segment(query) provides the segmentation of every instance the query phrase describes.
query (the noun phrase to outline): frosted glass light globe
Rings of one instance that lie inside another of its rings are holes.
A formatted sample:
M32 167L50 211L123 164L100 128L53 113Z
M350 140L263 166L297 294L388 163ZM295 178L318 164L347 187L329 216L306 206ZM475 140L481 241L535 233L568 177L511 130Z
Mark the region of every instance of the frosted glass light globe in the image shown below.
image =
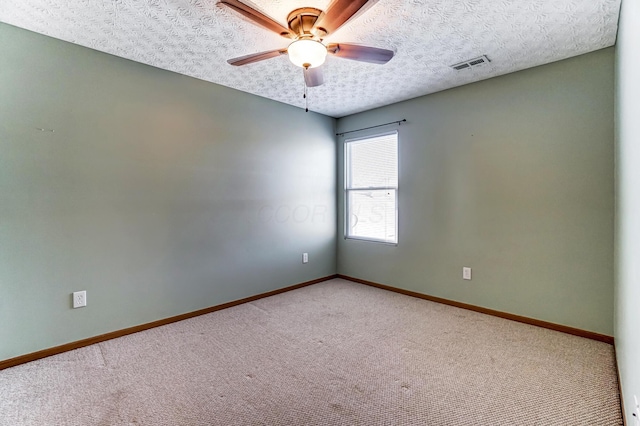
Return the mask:
M290 44L287 50L290 61L295 65L305 68L314 68L323 64L327 54L327 49L323 44L317 41L309 39L302 39L294 41Z

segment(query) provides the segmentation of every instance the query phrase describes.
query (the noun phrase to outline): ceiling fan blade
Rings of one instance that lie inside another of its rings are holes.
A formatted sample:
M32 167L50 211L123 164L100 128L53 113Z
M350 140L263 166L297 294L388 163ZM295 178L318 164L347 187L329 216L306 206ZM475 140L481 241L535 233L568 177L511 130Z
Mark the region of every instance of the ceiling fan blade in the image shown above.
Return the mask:
M328 53L341 58L377 64L384 64L394 57L394 52L390 50L352 44L338 43L332 43L327 46Z
M226 6L246 17L255 24L259 26L272 31L284 37L291 38L296 37L289 30L271 18L254 9L238 0L223 0L218 3L225 6Z
M304 73L304 77L305 83L307 87L314 87L322 85L324 81L322 67L316 67L314 68L307 68L303 69Z
M320 15L313 28L321 28L328 34L332 33L335 31L358 13L362 13L378 2L378 0L332 0L324 14Z
M257 53L235 58L227 60L227 62L232 65L236 66L240 66L268 59L287 54L287 49L280 49L278 50L274 50Z

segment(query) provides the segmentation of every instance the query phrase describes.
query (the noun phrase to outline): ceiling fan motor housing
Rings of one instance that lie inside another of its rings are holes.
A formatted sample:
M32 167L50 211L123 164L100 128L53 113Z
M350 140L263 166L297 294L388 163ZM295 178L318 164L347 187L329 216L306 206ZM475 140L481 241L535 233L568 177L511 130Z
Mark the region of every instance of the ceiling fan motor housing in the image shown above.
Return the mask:
M291 31L296 34L298 39L305 38L321 38L327 33L321 28L313 28L316 22L323 11L315 8L306 7L294 10L288 15L287 20L288 26Z

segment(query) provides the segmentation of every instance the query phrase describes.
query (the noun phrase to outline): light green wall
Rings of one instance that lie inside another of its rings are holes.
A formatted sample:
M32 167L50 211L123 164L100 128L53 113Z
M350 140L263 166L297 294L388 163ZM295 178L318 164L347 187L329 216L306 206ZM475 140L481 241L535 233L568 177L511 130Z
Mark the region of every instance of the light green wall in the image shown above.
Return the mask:
M640 78L638 72L640 68L640 51L637 44L640 39L640 1L624 0L622 6L616 50L616 186L616 281L615 304L615 333L616 351L627 422L630 426L635 403L632 396L636 395L640 402Z
M203 308L335 273L335 120L272 101L87 49L0 23L0 360L91 336ZM88 307L71 310L72 291L88 290ZM310 264L301 264L301 253L309 252ZM53 134L35 128L55 129Z
M600 51L339 119L338 131L346 131L406 118L408 122L399 127L399 244L395 246L338 238L338 273L414 291L610 335L613 331L613 223L614 217L613 150L613 47ZM473 281L462 281L462 266L473 267ZM339 186L343 187L342 165L343 147L339 144ZM344 214L343 199L340 195L338 212L341 221Z

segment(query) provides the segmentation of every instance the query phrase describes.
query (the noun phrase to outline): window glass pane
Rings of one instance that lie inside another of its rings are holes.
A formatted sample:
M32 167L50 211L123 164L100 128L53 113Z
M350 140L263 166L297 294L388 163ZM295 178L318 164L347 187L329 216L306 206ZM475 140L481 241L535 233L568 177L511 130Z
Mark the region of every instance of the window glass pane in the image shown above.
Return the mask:
M397 187L398 180L397 153L397 133L383 136L371 138L361 141L348 142L348 180L347 184L349 188L393 187Z
M347 194L349 215L348 222L349 229L348 236L352 237L378 240L388 242L397 242L396 235L396 190L349 190Z

